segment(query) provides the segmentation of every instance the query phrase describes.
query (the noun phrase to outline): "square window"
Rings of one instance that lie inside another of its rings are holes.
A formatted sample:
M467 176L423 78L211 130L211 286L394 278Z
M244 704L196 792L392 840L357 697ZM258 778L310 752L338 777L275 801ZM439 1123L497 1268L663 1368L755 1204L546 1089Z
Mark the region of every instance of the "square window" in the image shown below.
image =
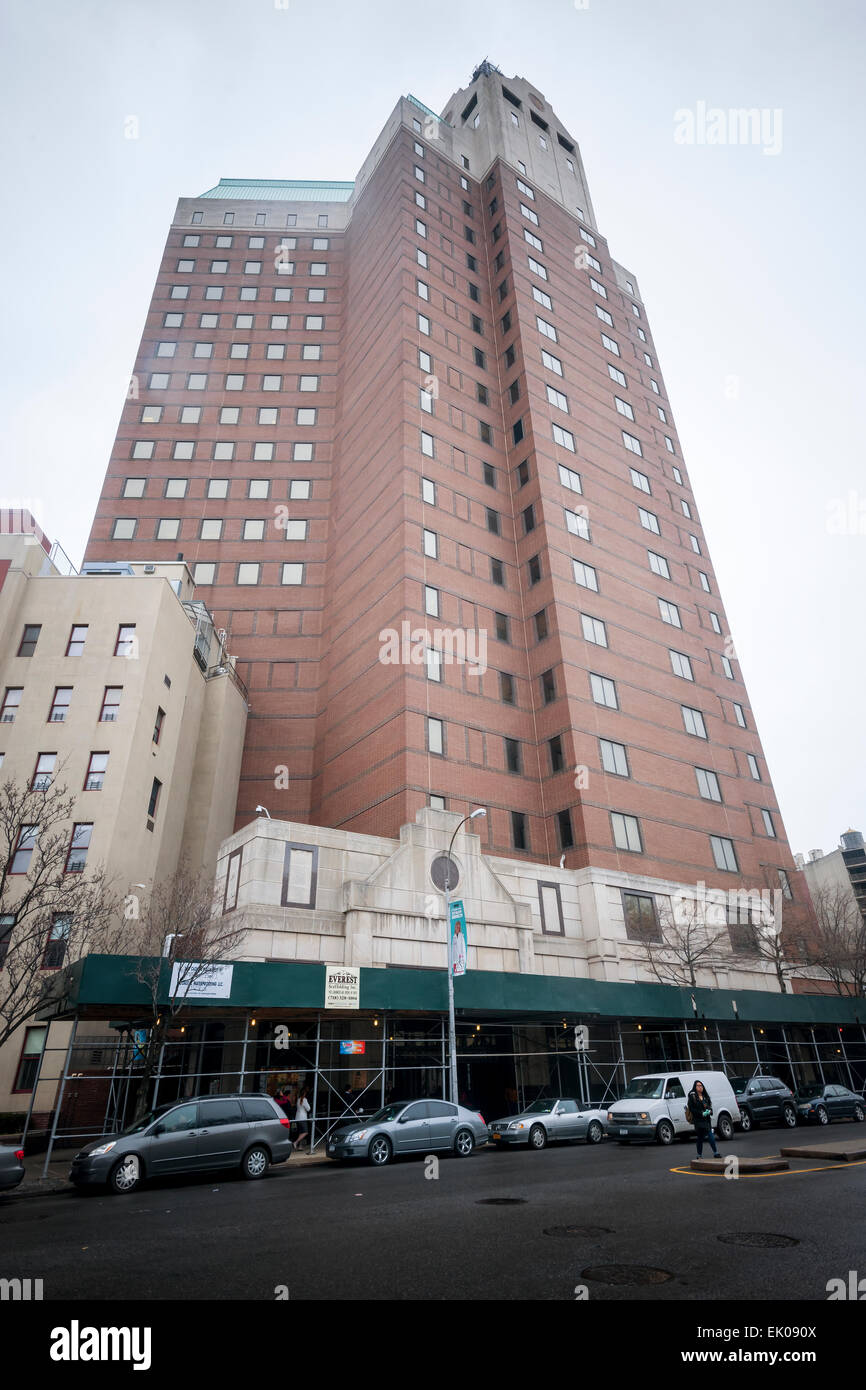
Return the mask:
M207 492L207 498L226 499L229 494L229 480L212 478L208 481Z
M145 495L146 478L127 478L125 481L122 494L124 498L139 498Z
M236 581L238 585L257 585L259 581L260 566L258 563L244 562L237 565L237 579Z
M236 406L232 407L221 407L220 411L219 420L219 424L230 424L228 425L238 424L240 419L240 408Z
M180 532L180 519L162 519L158 521L156 531L156 539L161 540L176 540Z
M281 582L285 585L302 585L304 582L304 565L301 563L292 563L283 563L281 574Z
M266 479L250 479L248 485L248 497L252 499L264 500L269 497L270 482Z
M303 500L307 500L311 498L311 480L291 480L289 487L289 495L290 499Z
M266 524L264 520L257 519L253 520L244 520L242 530L242 539L245 541L260 541L264 539L265 527Z

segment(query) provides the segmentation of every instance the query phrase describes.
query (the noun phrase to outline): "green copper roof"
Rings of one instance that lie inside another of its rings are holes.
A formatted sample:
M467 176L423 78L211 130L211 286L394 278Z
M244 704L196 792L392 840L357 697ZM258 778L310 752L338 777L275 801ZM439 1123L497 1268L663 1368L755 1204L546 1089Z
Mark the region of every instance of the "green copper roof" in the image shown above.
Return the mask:
M348 202L354 189L354 182L328 181L304 181L261 179L230 179L222 178L216 186L198 196L205 198L265 201Z

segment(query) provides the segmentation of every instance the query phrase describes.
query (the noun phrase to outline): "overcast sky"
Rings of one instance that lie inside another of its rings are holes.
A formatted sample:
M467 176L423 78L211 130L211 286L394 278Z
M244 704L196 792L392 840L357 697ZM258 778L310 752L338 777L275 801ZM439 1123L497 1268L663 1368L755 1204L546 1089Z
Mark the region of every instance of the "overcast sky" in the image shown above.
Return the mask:
M600 228L615 258L637 274L733 635L793 850L830 849L849 824L866 831L866 640L866 465L855 399L863 396L864 48L866 9L859 0L587 0L437 0L437 4L287 0L53 0L19 5L6 0L0 73L5 133L5 332L2 343L3 505L30 505L45 530L80 564L176 198L198 195L224 176L352 179L400 94L410 92L438 111L483 57L537 85L580 145ZM755 143L700 141L701 113L743 107L766 111L765 135ZM678 112L695 116L694 143L682 143L687 121Z

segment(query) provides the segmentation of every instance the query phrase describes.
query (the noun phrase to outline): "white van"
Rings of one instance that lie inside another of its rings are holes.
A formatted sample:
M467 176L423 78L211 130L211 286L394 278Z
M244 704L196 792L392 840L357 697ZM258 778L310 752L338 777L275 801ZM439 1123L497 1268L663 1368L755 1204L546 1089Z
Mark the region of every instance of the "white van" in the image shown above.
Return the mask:
M607 1134L624 1144L633 1139L653 1139L660 1144L669 1145L676 1136L693 1132L693 1126L685 1121L685 1111L689 1092L698 1080L702 1082L710 1098L713 1110L712 1123L714 1131L723 1141L731 1139L734 1123L740 1121L740 1112L731 1084L724 1073L707 1069L650 1074L636 1077L629 1084L622 1097L611 1106L607 1115Z

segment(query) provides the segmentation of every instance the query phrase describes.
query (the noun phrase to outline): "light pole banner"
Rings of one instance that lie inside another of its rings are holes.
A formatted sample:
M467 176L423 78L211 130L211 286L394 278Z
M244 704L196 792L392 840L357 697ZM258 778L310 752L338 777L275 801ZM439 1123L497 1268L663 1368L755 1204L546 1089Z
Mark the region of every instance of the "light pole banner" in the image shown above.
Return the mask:
M461 976L465 974L467 969L467 946L466 923L463 900L454 900L449 905L449 968L452 976Z

